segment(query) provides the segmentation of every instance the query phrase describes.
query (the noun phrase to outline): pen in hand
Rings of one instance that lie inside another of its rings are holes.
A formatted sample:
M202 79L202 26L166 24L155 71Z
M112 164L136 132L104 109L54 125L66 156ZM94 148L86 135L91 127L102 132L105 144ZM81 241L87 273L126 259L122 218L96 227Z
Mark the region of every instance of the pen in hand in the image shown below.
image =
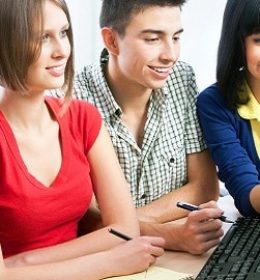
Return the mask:
M199 208L199 207L188 203L182 202L177 202L176 206L186 210L192 211L196 210L200 210L203 208ZM233 221L222 215L223 216L218 217L220 218L217 218L224 222L229 223L234 223L234 221Z
M114 229L111 228L107 230L109 231L109 232L114 235L118 237L127 241L131 240L132 238Z
M131 240L132 238L114 229L110 228L109 230L108 228L109 233L110 233L118 237L127 241ZM147 272L147 268L145 271L145 277L146 279Z

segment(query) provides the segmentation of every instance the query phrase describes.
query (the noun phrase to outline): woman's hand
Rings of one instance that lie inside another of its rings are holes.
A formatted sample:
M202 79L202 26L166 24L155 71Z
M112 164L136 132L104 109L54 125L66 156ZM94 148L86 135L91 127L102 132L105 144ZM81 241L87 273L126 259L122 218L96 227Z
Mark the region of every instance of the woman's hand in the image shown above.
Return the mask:
M142 237L137 237L123 243L109 250L110 255L109 259L111 260L113 264L118 263L117 267L113 266L116 271L112 271L113 275L122 275L135 273L140 272L145 270L156 261L156 258L163 255L164 251L163 247L165 242L163 238L159 237L141 236Z

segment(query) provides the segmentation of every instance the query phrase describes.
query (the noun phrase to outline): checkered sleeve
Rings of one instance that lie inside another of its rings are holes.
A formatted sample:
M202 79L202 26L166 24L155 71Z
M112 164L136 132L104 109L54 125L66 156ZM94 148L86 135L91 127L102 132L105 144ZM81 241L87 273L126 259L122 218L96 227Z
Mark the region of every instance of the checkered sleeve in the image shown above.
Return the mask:
M187 69L187 102L188 102L186 118L185 123L186 124L185 135L184 140L185 138L185 143L186 151L188 154L202 151L207 148L203 137L201 128L199 122L196 107L196 103L198 92L198 87L197 87L195 75L193 69L190 65L186 65Z

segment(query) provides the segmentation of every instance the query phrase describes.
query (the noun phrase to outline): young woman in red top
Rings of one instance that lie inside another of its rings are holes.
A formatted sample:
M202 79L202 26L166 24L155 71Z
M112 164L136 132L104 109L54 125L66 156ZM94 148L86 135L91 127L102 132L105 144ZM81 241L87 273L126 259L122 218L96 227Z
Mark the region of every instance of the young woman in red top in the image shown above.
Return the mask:
M13 0L0 0L0 81L4 88L0 103L0 239L3 257L0 262L0 279L8 280L13 279L63 279L100 279L114 275L127 274L144 270L163 253L163 239L154 237L139 237L139 229L135 211L126 182L120 168L109 137L103 125L98 111L88 103L71 100L71 87L73 75L72 36L71 25L68 11L64 0L20 0L19 5ZM89 207L93 191L101 209L104 228L77 238L78 223ZM134 238L127 242L108 233L108 227L115 228ZM64 100L47 97L49 89L62 88L66 93Z

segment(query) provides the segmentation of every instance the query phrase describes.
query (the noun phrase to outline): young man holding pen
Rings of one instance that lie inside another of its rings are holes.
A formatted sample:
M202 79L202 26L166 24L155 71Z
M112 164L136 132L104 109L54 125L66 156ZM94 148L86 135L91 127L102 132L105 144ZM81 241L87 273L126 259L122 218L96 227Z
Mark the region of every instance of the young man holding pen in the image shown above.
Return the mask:
M101 56L100 65L86 66L83 71L77 75L74 89L77 98L90 101L99 109L107 126L121 165L129 185L134 202L136 206L142 234L163 236L166 241L165 249L185 251L195 254L200 254L217 245L223 233L220 219L215 219L222 215L222 211L216 206L215 202L207 202L218 198L219 193L215 167L210 158L205 146L197 118L195 105L197 93L197 88L193 71L188 64L178 61L180 49L180 37L183 30L180 18L180 9L186 0L103 0L100 20L101 32L105 47ZM190 213L183 224L167 223L185 216L186 212L176 207L176 202L180 200L199 205L201 210Z

